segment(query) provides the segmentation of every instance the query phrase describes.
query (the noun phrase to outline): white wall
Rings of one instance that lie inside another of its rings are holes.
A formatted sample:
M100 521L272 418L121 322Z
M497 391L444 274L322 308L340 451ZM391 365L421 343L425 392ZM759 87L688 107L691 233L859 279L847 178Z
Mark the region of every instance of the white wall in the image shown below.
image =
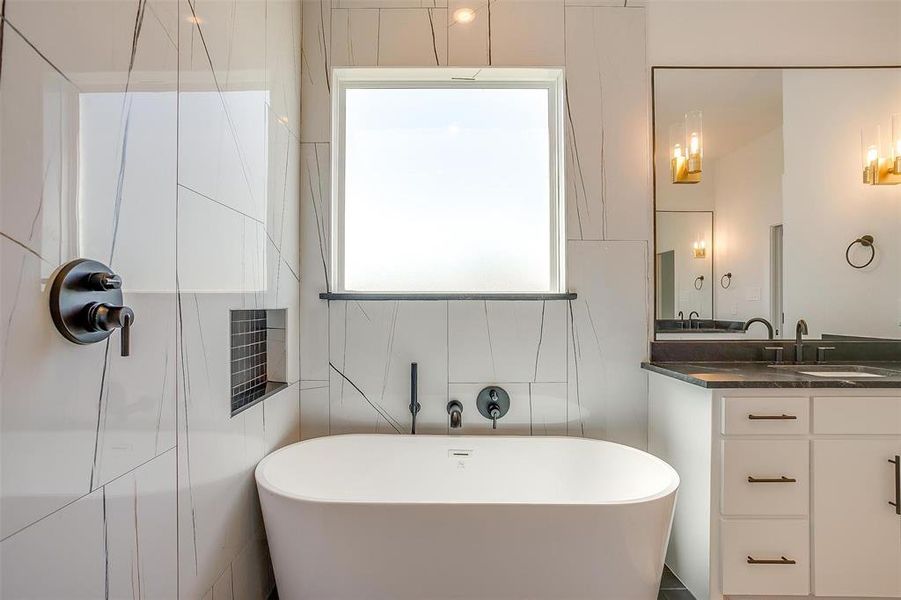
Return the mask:
M320 0L306 5L304 24L304 65L310 65L302 84L303 261L302 300L302 433L304 437L353 431L405 432L409 430L409 362L419 362L422 411L417 420L420 431L447 431L446 402L453 397L464 403L464 433L486 433L486 421L476 411L475 396L482 385L501 384L511 392L513 409L498 425L498 433L563 434L604 438L644 448L646 441L646 376L638 364L646 357L650 307L651 221L649 145L649 76L645 54L645 8L628 6L576 6L562 0L494 0L421 2L417 0ZM580 295L573 302L325 302L317 298L327 287L329 201L328 164L330 138L328 68L348 66L566 66L566 164L568 285ZM452 13L463 6L477 10L474 22L455 24Z
M279 307L287 310L287 336L296 340L299 284L299 155L300 1L292 0L185 1L9 0L3 1L0 95L0 350L0 475L0 598L27 598L264 599L274 584L253 477L254 465L268 452L299 437L298 344L289 344L284 372L290 386L231 418L229 309ZM54 329L47 307L49 274L76 256L108 263L122 277L124 302L135 310L130 357L118 355L119 332L106 343L81 346L68 342Z
M770 299L769 262L770 227L782 223L782 129L778 128L717 159L714 174L715 200L715 269L714 284L716 315L719 319L744 321L753 317L770 318ZM730 287L724 290L720 284L721 277L728 272L733 274Z
M785 237L785 299L786 327L792 327L799 317L808 320L811 335L826 333L896 337L901 335L901 186L866 186L861 183L860 160L860 128L880 122L884 130L890 127L890 114L901 111L901 75L899 71L867 70L831 71L786 71L784 75L784 119L785 173L783 186ZM876 237L877 257L873 265L865 270L855 270L845 263L845 249L850 242L865 233Z
M648 4L648 57L650 65L775 66L823 65L884 65L901 64L901 3L894 0L779 0L775 1L763 0L651 0Z

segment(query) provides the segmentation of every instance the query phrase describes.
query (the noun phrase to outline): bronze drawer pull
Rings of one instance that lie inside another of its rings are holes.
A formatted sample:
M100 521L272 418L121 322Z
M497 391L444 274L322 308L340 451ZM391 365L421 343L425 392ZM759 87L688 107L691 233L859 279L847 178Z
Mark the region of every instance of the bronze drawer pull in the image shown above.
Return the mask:
M752 476L748 476L747 481L750 483L793 483L797 482L797 479L784 476L781 476L777 478L757 478Z
M894 459L889 459L888 462L894 464L894 488L895 500L887 503L895 507L895 511L897 515L901 515L901 455L895 455Z
M749 414L748 417L749 420L796 420L798 416L794 415L783 414L777 415L761 415Z
M748 555L747 560L747 564L758 565L795 565L797 561L782 556L778 559L755 559Z

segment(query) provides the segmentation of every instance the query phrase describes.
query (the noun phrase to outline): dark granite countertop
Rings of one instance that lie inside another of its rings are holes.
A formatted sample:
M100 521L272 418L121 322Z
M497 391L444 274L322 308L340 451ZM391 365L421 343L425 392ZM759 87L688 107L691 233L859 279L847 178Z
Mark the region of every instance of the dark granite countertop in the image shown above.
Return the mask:
M744 327L744 322L706 319L696 319L692 321L676 319L657 319L655 323L656 334L694 334L705 333L742 334L746 333Z
M831 363L775 366L765 362L643 362L641 366L646 370L674 378L704 388L860 388L901 388L901 362L865 362L855 361L846 363ZM799 373L793 369L844 371L850 367L864 367L885 376L879 377L824 377Z
M690 329L687 328L683 329L657 329L656 334L705 334L709 333L720 334L745 334L746 332L742 330L719 328L696 328Z

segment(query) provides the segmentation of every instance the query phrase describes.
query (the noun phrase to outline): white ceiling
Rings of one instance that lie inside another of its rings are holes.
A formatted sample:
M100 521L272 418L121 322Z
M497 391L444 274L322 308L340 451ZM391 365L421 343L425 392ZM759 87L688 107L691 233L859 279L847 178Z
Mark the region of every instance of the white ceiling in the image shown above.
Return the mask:
M668 154L670 124L681 121L686 111L701 109L703 115L704 158L709 160L726 154L781 125L782 121L782 69L682 69L656 69L655 74L655 125L658 150Z

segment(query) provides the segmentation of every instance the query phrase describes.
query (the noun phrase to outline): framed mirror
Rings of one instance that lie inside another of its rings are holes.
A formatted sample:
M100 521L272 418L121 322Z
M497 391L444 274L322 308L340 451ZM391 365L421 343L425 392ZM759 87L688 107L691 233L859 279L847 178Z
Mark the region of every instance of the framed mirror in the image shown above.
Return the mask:
M655 231L655 308L657 340L683 339L752 340L772 338L793 338L798 320L808 323L809 339L901 339L901 68L703 68L657 67L652 69L653 87Z

